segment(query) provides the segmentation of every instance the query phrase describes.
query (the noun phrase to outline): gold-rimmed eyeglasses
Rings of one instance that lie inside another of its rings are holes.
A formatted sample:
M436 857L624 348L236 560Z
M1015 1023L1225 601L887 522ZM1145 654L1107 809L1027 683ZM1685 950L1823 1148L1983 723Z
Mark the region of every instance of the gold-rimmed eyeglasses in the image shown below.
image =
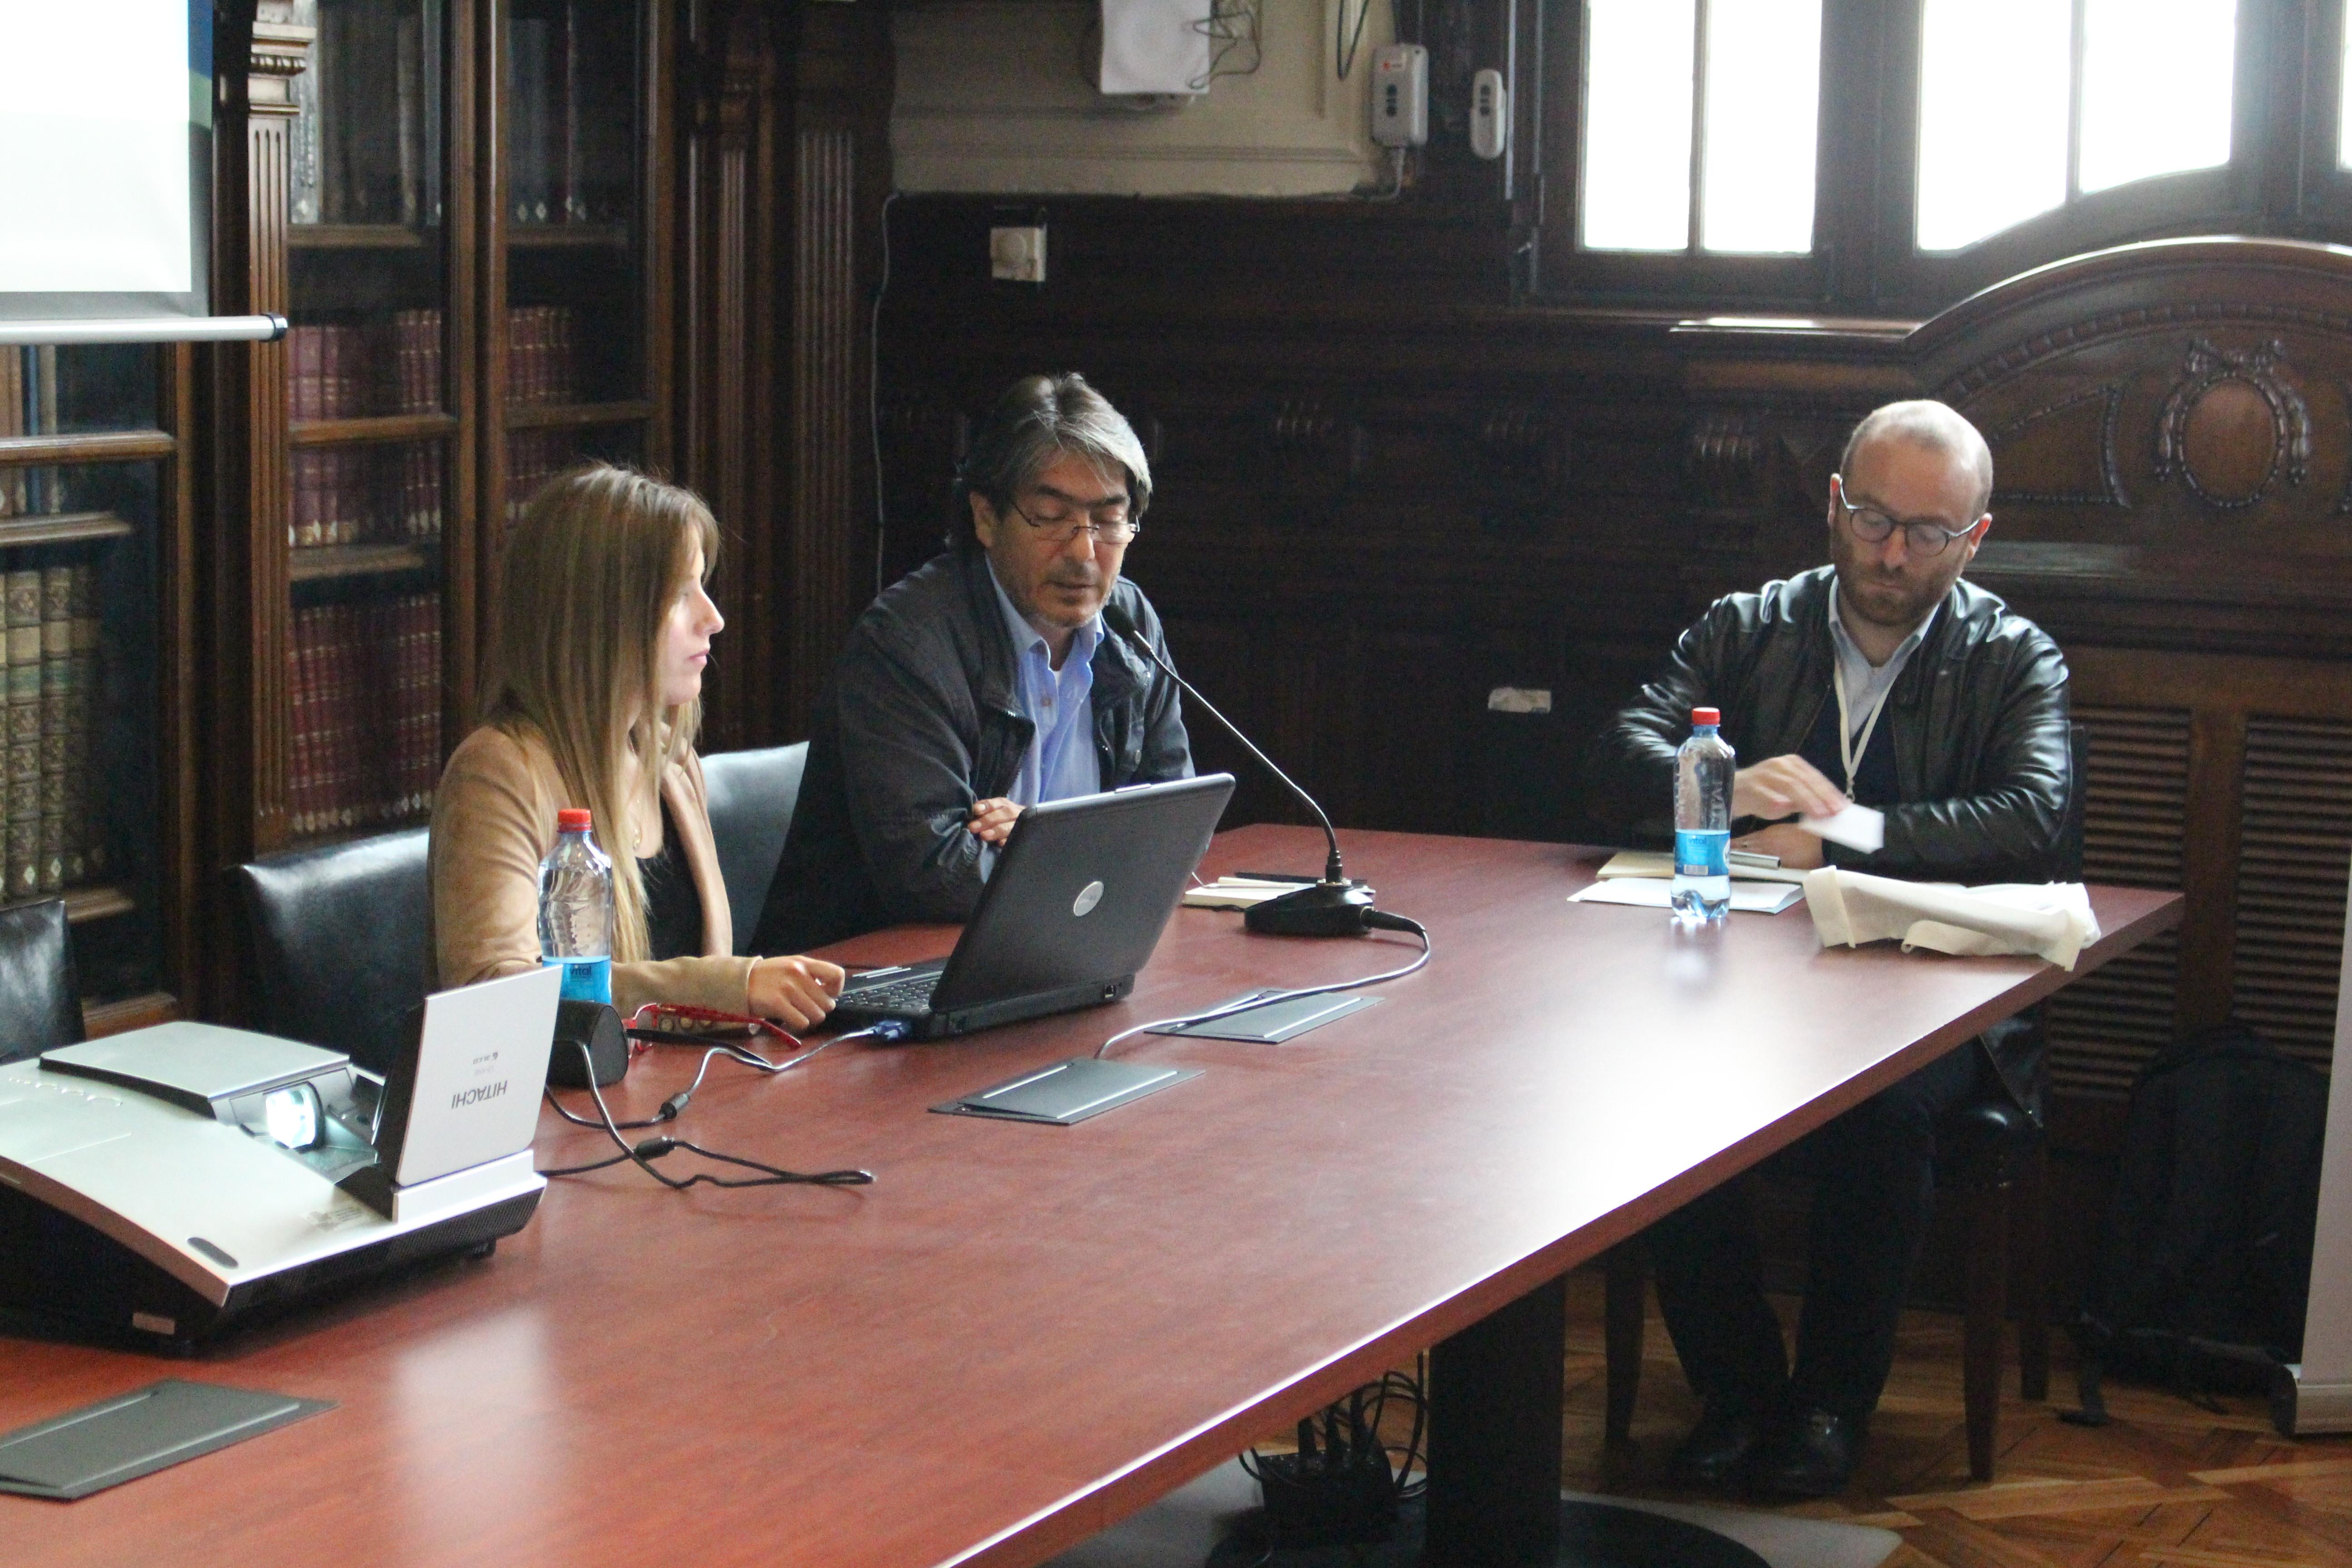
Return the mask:
M1832 475L1832 499L1843 512L1849 527L1860 542L1875 544L1886 541L1898 526L1905 531L1906 547L1910 554L1925 558L1939 555L1952 541L1965 537L1975 530L1975 522L1956 531L1931 520L1898 520L1880 509L1851 503L1845 497L1842 475Z
M1055 544L1068 544L1082 532L1091 532L1099 542L1119 546L1130 542L1139 531L1140 525L1129 511L1129 500L1124 497L1086 507L1051 497L1034 511L1024 508L1017 501L1008 501L1011 510L1042 538Z

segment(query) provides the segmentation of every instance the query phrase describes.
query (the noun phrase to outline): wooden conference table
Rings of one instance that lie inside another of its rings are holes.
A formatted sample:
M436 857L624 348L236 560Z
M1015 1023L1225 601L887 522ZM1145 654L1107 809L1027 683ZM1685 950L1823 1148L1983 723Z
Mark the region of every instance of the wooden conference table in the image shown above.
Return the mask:
M1471 1363L1537 1288L2071 977L2041 962L1819 950L1803 908L1684 941L1659 911L1567 903L1601 857L1563 847L1352 832L1348 865L1433 933L1436 959L1364 1011L1278 1047L1142 1037L1121 1054L1208 1068L1206 1075L1070 1129L927 1114L931 1104L1097 1044L1111 1031L1267 984L1327 981L1389 967L1413 950L1408 937L1324 942L1246 936L1232 912L1181 910L1129 1003L940 1046L843 1049L774 1079L717 1066L677 1132L799 1169L869 1166L871 1188L667 1192L629 1169L552 1184L535 1220L485 1263L454 1262L227 1342L192 1362L0 1339L0 1430L173 1374L337 1401L335 1411L68 1506L0 1496L0 1561L10 1564L335 1562L354 1564L1032 1564L1096 1531L1440 1340L1437 1399L1476 1394ZM2177 921L2178 896L2101 887L2093 899L2105 933L2077 973ZM1221 836L1202 871L1318 864L1319 835L1265 826ZM1477 1507L1472 1449L1508 1465L1511 1433L1476 1430L1456 1412L1437 1432L1432 1473ZM638 1063L614 1105L644 1115L692 1072L683 1050ZM939 928L868 937L848 949L866 963L945 949ZM545 1117L542 1161L590 1159L603 1140Z

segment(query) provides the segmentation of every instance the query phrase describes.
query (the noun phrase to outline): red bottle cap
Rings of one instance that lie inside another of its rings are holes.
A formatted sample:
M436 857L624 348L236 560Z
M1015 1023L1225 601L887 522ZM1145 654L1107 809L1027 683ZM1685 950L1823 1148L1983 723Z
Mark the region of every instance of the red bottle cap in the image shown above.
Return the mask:
M1695 725L1720 725L1720 711L1714 708L1696 708L1692 710L1692 721Z
M592 812L585 808L563 808L559 810L557 825L559 832L578 831L591 830L593 819Z

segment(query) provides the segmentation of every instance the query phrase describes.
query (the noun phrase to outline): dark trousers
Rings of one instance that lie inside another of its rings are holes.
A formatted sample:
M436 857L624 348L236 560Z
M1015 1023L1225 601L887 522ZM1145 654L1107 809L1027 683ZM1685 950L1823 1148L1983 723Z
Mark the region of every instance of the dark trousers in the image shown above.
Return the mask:
M1703 1397L1769 1412L1782 1401L1826 1409L1860 1425L1875 1407L1890 1368L1897 1321L1932 1207L1936 1121L1992 1082L1982 1047L1972 1041L1842 1115L1778 1158L1817 1180L1808 1237L1807 1283L1791 1373L1779 1322L1763 1295L1759 1248L1746 1176L1726 1184L1651 1226L1646 1236L1662 1311L1690 1384Z

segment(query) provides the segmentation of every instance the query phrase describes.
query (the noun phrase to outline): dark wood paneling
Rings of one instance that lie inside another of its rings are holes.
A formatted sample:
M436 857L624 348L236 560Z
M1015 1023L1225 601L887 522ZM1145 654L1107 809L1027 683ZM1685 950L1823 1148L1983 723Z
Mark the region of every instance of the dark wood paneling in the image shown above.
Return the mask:
M1050 211L1055 276L1043 289L986 281L983 199L905 199L893 225L899 274L884 315L884 436L895 571L929 552L961 434L1003 382L1032 370L1079 368L1133 416L1155 454L1155 505L1129 565L1170 620L1175 653L1199 682L1346 822L1461 832L1575 833L1580 817L1574 765L1585 737L1709 598L1820 561L1826 479L1853 419L1893 396L1940 395L1988 430L2000 466L1995 529L1972 574L2053 632L2070 655L2093 740L2089 839L2097 875L2188 890L2183 934L2074 995L2061 1011L2061 1089L2112 1096L2173 1030L2248 1010L2311 1049L2334 987L2322 882L2341 921L2344 824L2288 821L2334 763L2310 727L2352 721L2352 253L2280 241L2186 241L2127 247L2032 273L1926 322L1712 321L1507 306L1507 223L1493 202L1308 210L1307 204L1061 200ZM2248 878L2326 842L2291 897L2241 912ZM1503 684L1549 691L1549 714L1490 713L1486 693ZM1295 815L1244 771L1240 816ZM1234 766L1231 749L1204 737L1203 760ZM2242 875L2241 808L2257 813Z

